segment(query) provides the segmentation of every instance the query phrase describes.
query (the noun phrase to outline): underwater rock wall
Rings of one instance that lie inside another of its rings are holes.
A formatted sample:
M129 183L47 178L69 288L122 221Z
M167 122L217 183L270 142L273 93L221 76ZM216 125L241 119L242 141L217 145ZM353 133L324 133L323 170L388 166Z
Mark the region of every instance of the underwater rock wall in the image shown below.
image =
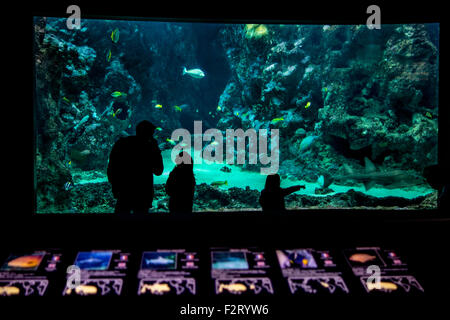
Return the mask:
M427 196L422 196L411 199L396 197L377 198L351 189L344 193L320 197L298 194L289 195L286 199L286 204L288 208L302 209L306 208L327 209L353 208L376 209L431 209L435 208L437 193L435 192ZM196 186L193 211L225 211L254 210L259 207L259 191L249 189L231 188L227 190L217 189L203 183ZM108 182L77 185L72 191L73 195L72 207L68 210L60 212L74 212L109 213L114 211L115 202ZM151 212L168 212L168 198L166 194L164 185L155 185L155 198Z
M437 90L438 68L436 64L438 52L423 25L386 25L379 31L370 30L365 26L318 26L266 25L268 31L260 37L253 37L249 32L255 25L226 27L222 32L222 40L232 72L232 77L220 99L220 104L224 113L217 126L223 130L231 126L240 125L244 128L280 128L281 173L293 174L298 178L313 181L321 171L337 172L344 162L356 167L361 159L349 159L347 154L342 154L343 143L352 150L364 150L366 156L383 166L422 171L425 166L437 162L437 123L438 103Z

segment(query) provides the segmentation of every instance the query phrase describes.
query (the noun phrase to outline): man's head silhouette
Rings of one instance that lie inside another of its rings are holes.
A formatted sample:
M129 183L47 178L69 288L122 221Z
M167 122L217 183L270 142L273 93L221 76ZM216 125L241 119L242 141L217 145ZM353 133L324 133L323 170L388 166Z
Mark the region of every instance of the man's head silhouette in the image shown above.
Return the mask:
M152 137L156 127L150 122L146 120L143 120L137 125L136 130L136 135L144 139L149 139Z

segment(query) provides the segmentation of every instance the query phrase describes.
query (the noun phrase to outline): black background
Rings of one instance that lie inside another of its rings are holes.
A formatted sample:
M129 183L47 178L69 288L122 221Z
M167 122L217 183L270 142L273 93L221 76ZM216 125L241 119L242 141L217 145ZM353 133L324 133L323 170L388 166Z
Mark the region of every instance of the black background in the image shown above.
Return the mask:
M0 313L11 301L20 305L35 305L48 311L64 305L66 313L78 311L82 314L89 308L90 312L110 312L114 315L138 312L146 319L191 319L176 315L180 307L188 303L205 306L220 306L222 302L268 304L272 315L262 319L279 319L281 315L296 315L288 318L301 318L306 315L331 318L338 314L362 319L367 313L389 318L394 314L401 316L413 310L425 310L431 320L432 313L446 306L439 301L449 298L450 282L446 276L449 265L449 213L441 209L421 212L407 211L306 210L277 216L265 216L261 212L216 214L200 213L189 216L153 215L143 218L121 218L110 215L37 215L33 214L33 100L32 19L32 15L65 16L68 4L80 5L82 17L144 17L181 20L251 22L292 22L322 24L364 24L367 19L366 7L372 4L380 5L382 23L406 23L441 22L440 63L439 160L441 164L448 164L448 135L449 123L446 70L448 70L447 54L448 25L444 8L440 2L427 1L422 3L405 1L385 2L310 1L232 2L228 1L192 2L161 1L111 2L76 1L70 2L59 1L54 3L36 3L24 5L20 8L4 8L2 13L8 21L8 27L4 29L3 50L6 55L3 77L7 79L7 87L2 90L3 102L1 153L3 191L1 196L3 208L0 213L1 241L1 256L15 250L55 247L71 252L81 249L122 249L138 252L151 248L196 248L205 255L212 246L236 247L257 246L269 251L276 248L292 247L326 249L340 251L345 248L359 246L376 246L400 249L407 258L412 273L416 275L425 290L425 294L417 297L372 297L356 294L343 298L306 297L301 300L281 294L267 300L220 299L207 294L191 299L139 299L133 295L112 299L66 299L55 297L51 299L0 299ZM206 271L202 276L203 282L211 281Z

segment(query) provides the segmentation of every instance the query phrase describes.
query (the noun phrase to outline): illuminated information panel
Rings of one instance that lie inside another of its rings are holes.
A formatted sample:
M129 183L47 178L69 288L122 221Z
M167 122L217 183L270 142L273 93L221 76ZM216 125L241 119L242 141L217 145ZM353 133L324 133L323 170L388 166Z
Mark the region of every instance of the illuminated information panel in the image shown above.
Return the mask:
M107 250L103 251L83 251L78 253L73 264L74 273L68 273L66 285L62 294L66 296L74 295L85 296L120 296L124 286L124 280L127 274L128 267L129 253L118 250ZM76 275L79 269L79 280Z
M357 248L344 250L345 257L352 270L353 274L357 277L367 293L374 294L379 293L402 294L411 294L424 292L423 288L414 276L410 274L405 258L396 250L384 249L377 247L359 247Z
M4 261L0 268L0 296L43 296L47 293L50 282L53 282L54 275L59 267L61 259L61 252L54 250L47 250L43 251L37 251L17 253L10 254Z
M175 249L173 250L160 250L143 252L138 277L139 278L138 295L196 295L197 291L197 283L199 264L199 260L198 253L193 251L187 251L183 249Z
M328 250L302 249L287 249L285 250L276 250L277 259L281 268L283 277L287 280L290 292L297 295L314 294L312 295L331 294L349 294L348 286L342 277L342 273L337 267L334 259Z
M215 293L218 295L270 295L274 294L274 290L272 282L268 275L271 268L266 259L265 252L257 249L250 248L246 249L211 249L211 275L214 282Z

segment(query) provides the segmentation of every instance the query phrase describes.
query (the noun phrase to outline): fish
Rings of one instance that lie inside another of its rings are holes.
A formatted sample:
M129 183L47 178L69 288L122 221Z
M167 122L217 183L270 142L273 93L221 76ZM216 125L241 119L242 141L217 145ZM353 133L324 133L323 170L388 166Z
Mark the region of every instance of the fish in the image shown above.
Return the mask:
M82 156L86 156L90 154L92 152L90 150L86 149L80 152L81 157Z
M328 283L321 281L318 282L323 286L321 287L328 288L329 288L330 285Z
M162 128L160 127L156 127L155 130L160 131L162 131Z
M107 53L106 60L108 62L111 60L111 56L112 54L110 49Z
M167 138L166 141L170 143L172 145L176 145L176 142L171 139Z
M75 292L79 295L94 295L97 293L98 289L96 286L88 285L80 285L75 288Z
M0 296L8 296L17 295L20 293L20 289L14 286L2 286L4 287L0 287Z
M223 283L219 285L218 292L221 293L222 293L224 289L232 293L239 293L244 292L248 289L247 288L244 284L240 283L223 284Z
M333 180L338 181L345 181L352 180L361 183L363 183L366 191L371 189L375 185L380 185L388 189L395 189L414 186L426 185L426 180L422 177L413 173L401 170L387 170L381 171L376 169L375 165L366 157L364 158L365 164L364 172L356 173L348 166L344 164L344 168L347 173L347 175L333 177Z
M281 121L284 121L284 118L282 117L278 117L280 118L275 118L271 120L271 123L274 124Z
M275 68L277 64L278 63L274 63L264 69L264 71L269 72L269 71L273 71Z
M114 91L111 95L112 97L117 98L122 96L126 97L124 96L127 96L127 94L119 91Z
M268 30L266 26L262 24L247 24L245 30L246 28L246 38L250 39L254 38L257 39L265 36L268 34Z
M141 288L140 292L143 294L148 290L153 294L161 294L165 292L169 292L170 290L170 288L168 284L166 283L156 283L152 284L144 284Z
M305 137L301 142L299 148L301 152L303 152L310 148L312 144L318 137L319 136L312 135L311 136Z
M182 110L182 108L176 105L174 107L175 110L181 112Z
M376 290L381 290L392 291L397 290L398 286L395 284L391 282L385 282L382 281L378 282L374 282L376 283L370 282L366 283L367 287L367 288L369 291Z
M111 38L112 42L117 43L119 41L119 37L120 33L118 28L117 28L113 30L111 34Z
M312 102L307 102L306 106L305 104L305 109L308 109L310 107L311 103Z
M161 256L158 256L158 258L152 259L145 259L145 261L147 265L163 265L172 264L175 262L171 259L168 259Z
M68 191L73 187L73 184L69 181L65 183L64 188L67 192Z
M211 182L211 186L217 186L228 185L228 184L227 180L223 181L217 181Z
M430 112L426 112L425 115L427 118L432 119L433 117L431 113Z
M30 255L26 256L21 256L14 259L8 262L7 265L8 267L19 268L34 268L38 266L42 259L42 256L36 255Z
M264 36L267 35L268 31L267 27L263 24L262 24L255 28L254 31L254 35L252 36L255 36L259 38Z
M239 112L235 112L235 115L238 116L239 116Z
M71 104L71 102L67 97L63 97L62 100L68 104Z
M371 255L364 253L357 253L350 256L349 260L354 262L365 263L369 261L375 260L376 258L376 256Z
M116 115L120 114L122 110L121 108L118 109L114 112L113 110L112 116L115 117L116 117Z
M221 111L222 110L221 106L218 106L217 109L217 111Z
M160 104L156 104L155 107L157 109L161 109L164 107Z
M201 78L205 77L205 73L200 69L193 69L187 70L186 67L183 67L183 70L182 75L184 75L186 74L194 78Z

